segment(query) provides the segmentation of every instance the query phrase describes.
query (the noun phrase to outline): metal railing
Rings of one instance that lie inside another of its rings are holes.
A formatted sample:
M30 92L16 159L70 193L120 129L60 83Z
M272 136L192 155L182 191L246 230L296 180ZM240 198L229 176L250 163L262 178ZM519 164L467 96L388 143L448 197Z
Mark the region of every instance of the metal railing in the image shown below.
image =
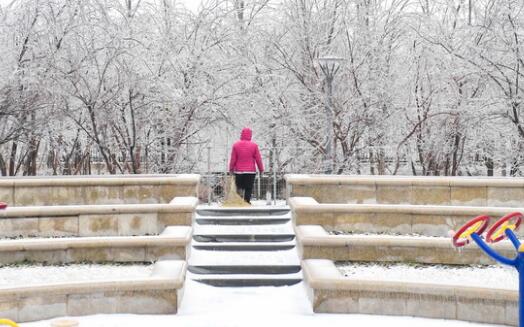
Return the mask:
M268 205L276 205L278 200L284 200L286 197L286 186L283 174L269 173L257 174L254 184L252 196L252 199L256 201L263 201ZM202 174L199 193L199 199L203 202L210 204L222 202L226 196L227 184L233 176L225 173L212 173L210 174Z

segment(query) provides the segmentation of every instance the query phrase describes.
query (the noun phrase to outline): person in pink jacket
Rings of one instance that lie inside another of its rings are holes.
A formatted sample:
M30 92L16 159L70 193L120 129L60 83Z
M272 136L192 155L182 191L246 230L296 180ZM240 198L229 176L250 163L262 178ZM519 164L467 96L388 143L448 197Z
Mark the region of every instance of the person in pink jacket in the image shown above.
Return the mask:
M258 167L259 172L262 173L264 169L259 149L257 144L251 141L252 137L252 131L248 128L244 128L241 133L240 140L234 143L231 154L229 169L232 174L235 174L235 183L238 191L243 197L246 202L250 203L256 172L256 167Z

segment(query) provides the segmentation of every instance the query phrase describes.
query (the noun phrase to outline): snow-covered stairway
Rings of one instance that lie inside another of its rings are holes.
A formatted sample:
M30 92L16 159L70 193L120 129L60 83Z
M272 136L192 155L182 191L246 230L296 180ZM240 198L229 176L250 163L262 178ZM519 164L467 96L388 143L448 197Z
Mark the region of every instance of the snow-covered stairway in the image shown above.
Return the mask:
M191 253L189 260L188 277L193 280L214 286L237 287L262 286L276 286L293 285L303 280L299 261L295 246L295 236L291 223L291 214L288 208L255 207L247 209L235 209L209 208L197 210Z

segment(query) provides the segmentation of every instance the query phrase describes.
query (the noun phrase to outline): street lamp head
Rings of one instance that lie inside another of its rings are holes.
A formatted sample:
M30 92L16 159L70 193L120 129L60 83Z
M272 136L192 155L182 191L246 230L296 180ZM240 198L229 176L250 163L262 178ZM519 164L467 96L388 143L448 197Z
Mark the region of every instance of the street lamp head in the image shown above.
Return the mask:
M330 55L331 56L327 56L319 57L318 60L319 64L322 71L325 75L327 79L332 79L336 73L337 73L340 68L341 64L346 60L344 58L336 56L332 56Z
M338 64L342 63L345 59L341 57L329 55L330 56L326 56L320 57L318 59L320 65L331 65Z

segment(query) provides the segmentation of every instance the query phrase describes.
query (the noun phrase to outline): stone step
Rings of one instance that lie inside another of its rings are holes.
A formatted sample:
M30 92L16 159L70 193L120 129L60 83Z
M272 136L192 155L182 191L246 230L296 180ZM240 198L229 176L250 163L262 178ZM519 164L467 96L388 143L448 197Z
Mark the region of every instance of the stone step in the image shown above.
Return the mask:
M300 272L302 266L298 265L202 265L200 266L189 266L188 271L195 274L213 274L217 275L228 274L242 274L246 275L251 274L266 274L270 275L279 274L291 274Z
M202 242L207 243L212 242L216 243L237 242L275 242L273 243L282 242L287 242L291 241L295 239L295 234L209 234L207 235L193 235L193 239L198 242Z
M294 285L300 283L303 279L295 278L278 278L273 279L263 278L230 278L226 279L216 278L201 278L192 280L208 285L218 287L252 287L271 286L275 287L284 286L289 286Z
M224 225L204 225L194 224L193 229L193 235L222 235L226 234L230 235L233 234L237 235L266 234L295 234L292 224L289 222L285 224L273 225Z
M215 208L197 209L197 215L203 216L224 217L222 216L237 217L244 217L267 216L281 216L288 215L291 211L287 208L273 208L267 207L255 208Z
M296 284L302 281L302 273L295 246L295 237L291 224L291 215L288 208L273 208L269 207L253 208L202 208L197 210L196 223L194 227L192 254L189 260L188 278L207 285L219 287L232 287L287 286Z
M269 251L252 251L248 252L236 251L218 251L212 252L205 250L198 250L193 248L188 259L188 264L196 266L219 265L300 265L300 261L297 252L296 248L285 251L277 251L273 252Z
M204 218L198 217L196 219L196 223L200 225L273 225L284 224L290 221L290 218L251 218L247 217L239 218L225 218L227 217L219 218L214 218L208 217Z
M204 244L193 244L193 249L211 251L277 251L290 250L295 248L295 244L283 244L265 243L251 244L247 243L229 244L214 243L210 244Z

